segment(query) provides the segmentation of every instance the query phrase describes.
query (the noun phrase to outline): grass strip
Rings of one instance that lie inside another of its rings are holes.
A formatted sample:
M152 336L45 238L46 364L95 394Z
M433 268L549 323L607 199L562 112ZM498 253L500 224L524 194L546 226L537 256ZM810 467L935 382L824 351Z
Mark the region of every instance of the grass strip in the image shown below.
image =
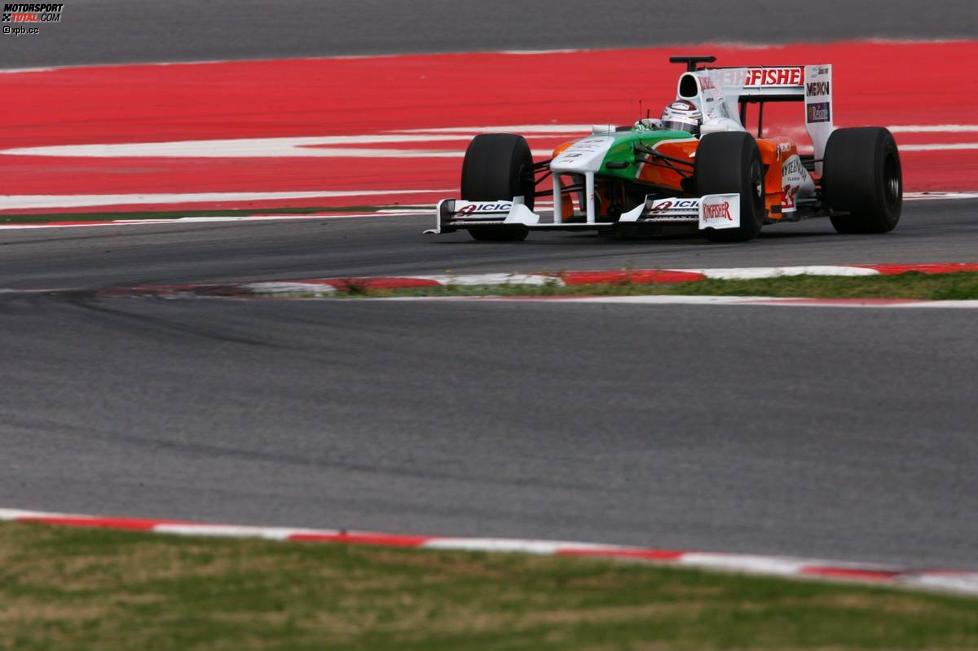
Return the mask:
M910 272L899 275L850 277L806 275L747 280L710 280L673 284L641 284L630 282L585 285L563 286L556 282L537 286L516 284L471 286L453 285L398 289L372 289L364 282L348 281L347 287L337 292L336 296L359 297L436 296L574 296L695 295L839 298L894 298L928 300L959 300L978 299L978 272L962 272L943 274L927 274L916 272Z
M509 554L469 553L183 537L10 523L0 525L0 649L91 649L218 650L323 649L427 651L466 649L685 650L740 649L762 650L841 649L978 649L978 599L864 586L795 581L620 562Z

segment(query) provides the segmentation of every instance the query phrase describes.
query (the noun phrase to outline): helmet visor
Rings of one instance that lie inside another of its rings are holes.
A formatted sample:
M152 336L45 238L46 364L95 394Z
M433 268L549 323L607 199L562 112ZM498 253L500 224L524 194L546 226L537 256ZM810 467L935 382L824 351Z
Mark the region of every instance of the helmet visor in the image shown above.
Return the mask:
M662 122L663 129L672 130L685 131L695 136L699 134L699 123L695 120L677 117L674 116L669 119Z

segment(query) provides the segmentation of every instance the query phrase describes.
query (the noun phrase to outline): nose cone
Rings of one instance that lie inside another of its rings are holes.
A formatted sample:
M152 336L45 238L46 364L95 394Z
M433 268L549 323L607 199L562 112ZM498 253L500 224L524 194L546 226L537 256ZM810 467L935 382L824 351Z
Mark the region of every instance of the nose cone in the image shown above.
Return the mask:
M615 137L607 136L591 136L576 142L559 154L551 163L551 170L559 172L574 172L578 173L595 172L599 170L607 152L615 141Z

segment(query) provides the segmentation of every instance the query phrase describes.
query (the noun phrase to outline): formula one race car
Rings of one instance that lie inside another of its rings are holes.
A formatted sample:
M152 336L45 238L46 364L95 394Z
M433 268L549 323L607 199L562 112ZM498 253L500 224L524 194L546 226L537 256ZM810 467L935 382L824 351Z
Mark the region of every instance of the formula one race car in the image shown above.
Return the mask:
M747 241L757 236L763 224L828 216L839 233L881 233L891 231L899 220L902 202L902 175L898 150L890 131L881 127L833 128L831 65L723 68L706 68L699 65L715 61L715 57L672 57L669 61L687 65L679 78L676 99L659 119L645 118L628 127L595 126L591 135L556 147L551 160L534 163L526 139L514 134L478 134L468 146L462 167L461 198L439 201L435 234L466 229L475 240L522 241L532 229L588 229L627 234L651 234L700 230L711 241ZM806 126L814 153L801 155L797 144L784 137L763 138L763 108L767 102L803 102ZM552 194L554 207L552 219L534 212L535 198ZM748 105L759 104L756 137L746 131ZM539 187L550 176L553 189Z

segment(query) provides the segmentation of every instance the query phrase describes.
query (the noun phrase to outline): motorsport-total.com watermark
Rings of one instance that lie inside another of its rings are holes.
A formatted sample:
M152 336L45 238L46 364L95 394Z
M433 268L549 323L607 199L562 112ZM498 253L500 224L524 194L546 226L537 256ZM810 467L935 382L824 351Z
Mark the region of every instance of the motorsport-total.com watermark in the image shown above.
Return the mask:
M4 3L2 15L0 19L2 34L19 36L26 35L35 35L40 33L40 24L60 23L63 13L64 3Z

